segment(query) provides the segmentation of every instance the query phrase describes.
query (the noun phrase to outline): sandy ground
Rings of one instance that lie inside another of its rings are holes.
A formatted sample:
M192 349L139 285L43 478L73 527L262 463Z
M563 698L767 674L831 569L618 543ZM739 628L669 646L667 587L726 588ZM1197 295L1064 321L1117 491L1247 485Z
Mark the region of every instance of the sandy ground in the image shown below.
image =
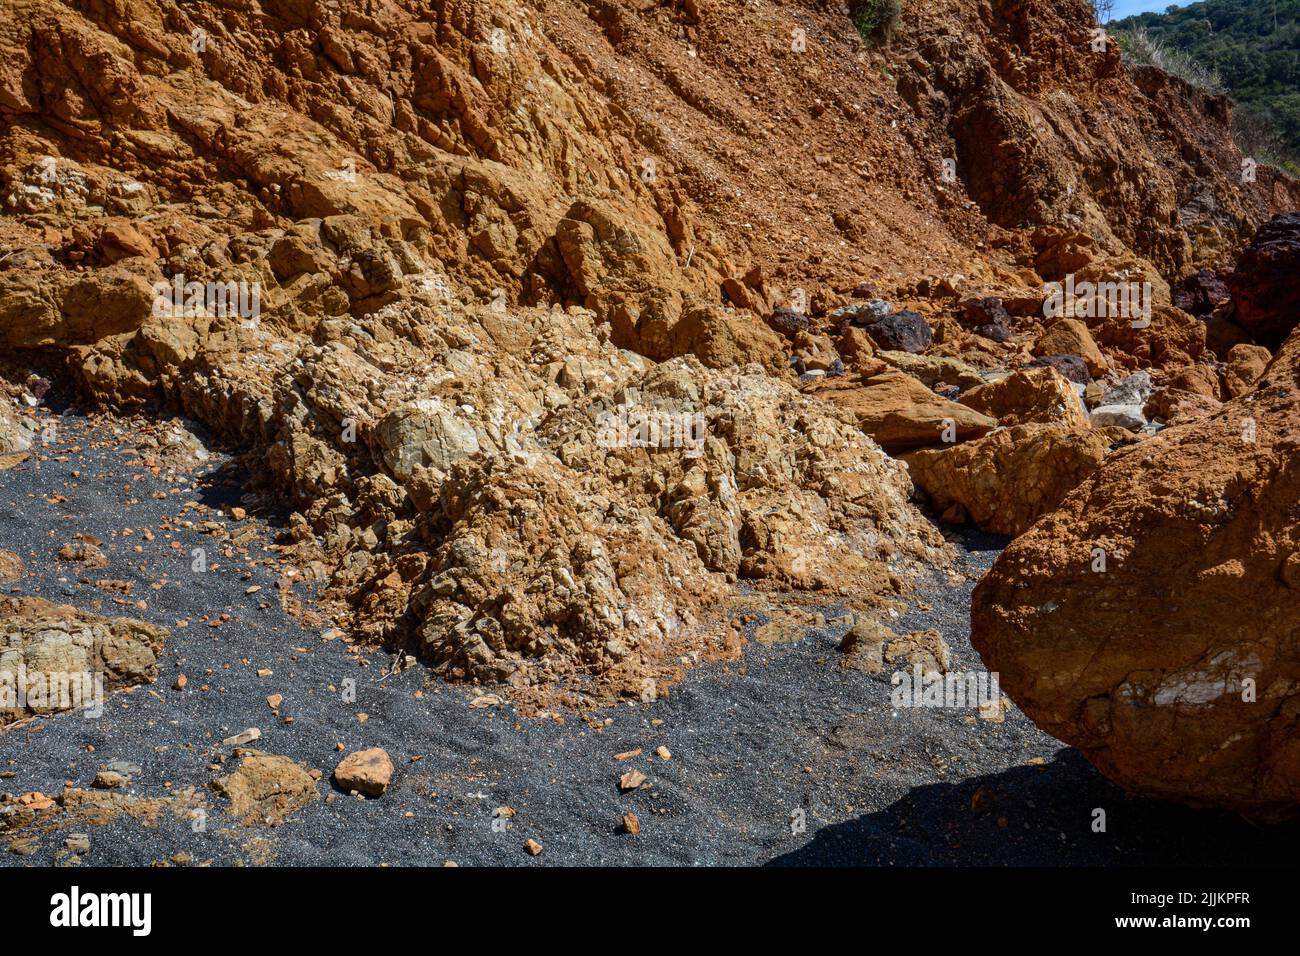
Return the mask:
M97 771L115 759L140 766L127 792L156 798L190 785L206 792L209 820L203 831L170 816L153 825L121 817L91 828L81 824L40 834L22 856L0 847L3 865L151 865L185 853L194 863L307 865L662 864L696 865L1263 864L1290 862L1300 845L1297 827L1257 829L1233 817L1128 797L1101 778L1077 753L1040 732L1013 708L1002 724L970 719L971 711L892 708L888 680L839 667L837 646L843 630L811 629L801 641L765 646L751 642L741 663L699 666L663 700L601 711L599 731L579 713L556 720L519 718L509 707L468 707L477 690L429 680L420 666L384 678L391 655L358 653L280 610L273 568L259 566L245 579L247 559L262 557L277 528L261 523L247 554L225 559L199 530L160 530L190 500L218 508L239 501L240 489L210 478L170 483L135 464L128 435L111 447L91 447L112 437L106 425L68 414L44 456L0 472L0 546L20 553L29 575L5 589L111 615L129 615L172 627L156 685L112 698L98 720L72 714L41 719L0 735L0 791L59 793L66 782L88 788ZM323 770L319 799L276 828L237 826L207 785L223 772L207 769L225 738L254 725L263 735L253 746ZM968 641L969 591L997 554L998 542L968 535L959 539L967 582L926 589L894 630L938 628L952 648L958 670L981 666ZM350 750L383 745L398 764L394 784L382 798L365 800L344 794L329 783L341 742ZM85 573L54 558L76 531L101 537L111 567ZM113 595L77 578L136 580L132 601L144 599L148 608L114 605ZM204 545L219 567L199 576L190 570L190 550ZM620 795L617 779L631 769L646 774L646 787ZM88 833L91 849L71 857L63 846L70 831ZM493 810L502 805L516 810L508 829L493 830ZM641 819L640 835L621 832L627 811ZM195 473L212 476L224 463L216 454ZM1106 810L1106 833L1091 829L1097 807ZM231 619L215 630L198 619L225 614ZM339 694L347 678L356 682L355 703ZM269 694L284 695L279 718L267 706ZM233 526L224 515L185 515ZM524 851L530 838L544 847L536 858ZM637 748L642 755L619 762L613 756ZM184 691L172 686L182 671L190 680Z

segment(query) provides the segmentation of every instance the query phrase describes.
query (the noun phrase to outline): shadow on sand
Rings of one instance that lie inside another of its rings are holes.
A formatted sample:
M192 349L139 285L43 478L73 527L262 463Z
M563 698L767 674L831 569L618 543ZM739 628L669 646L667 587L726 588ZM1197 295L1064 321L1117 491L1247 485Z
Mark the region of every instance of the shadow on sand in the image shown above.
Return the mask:
M840 865L847 866L951 866L955 865L1054 866L1152 866L1293 865L1300 848L1300 824L1256 826L1234 814L1194 809L1162 801L1129 796L1102 777L1075 749L1063 749L1047 765L1022 767L952 783L919 786L886 809L819 829L803 847L770 860L768 866ZM1097 809L1105 810L1105 833L1092 831Z

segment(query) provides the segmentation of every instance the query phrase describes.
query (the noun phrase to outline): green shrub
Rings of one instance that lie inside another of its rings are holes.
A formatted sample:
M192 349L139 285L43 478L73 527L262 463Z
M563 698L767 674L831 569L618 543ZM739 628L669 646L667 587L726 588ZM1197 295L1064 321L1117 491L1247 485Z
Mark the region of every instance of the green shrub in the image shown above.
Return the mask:
M852 11L851 18L859 34L868 45L888 42L899 22L902 11L902 0L861 0Z
M1225 87L1217 71L1208 68L1184 51L1167 46L1147 33L1145 29L1139 26L1131 30L1118 31L1114 34L1128 63L1155 67L1180 78L1192 85L1211 94L1225 93Z

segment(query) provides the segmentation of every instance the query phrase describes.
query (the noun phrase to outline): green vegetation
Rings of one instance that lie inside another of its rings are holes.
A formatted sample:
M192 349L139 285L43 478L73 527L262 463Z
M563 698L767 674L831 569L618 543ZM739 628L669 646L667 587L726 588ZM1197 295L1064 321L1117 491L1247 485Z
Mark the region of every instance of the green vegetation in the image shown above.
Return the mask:
M1223 81L1217 72L1208 68L1193 56L1176 47L1167 46L1140 26L1132 30L1116 34L1116 38L1130 62L1139 65L1153 66L1179 77L1197 87L1213 94L1218 94L1226 91Z
M851 18L862 39L869 45L888 41L897 25L902 11L902 0L862 0L852 9Z
M1164 13L1145 13L1106 24L1133 62L1156 65L1207 90L1226 89L1238 104L1235 134L1242 149L1259 160L1287 168L1300 175L1300 0L1205 0L1185 6L1169 6Z

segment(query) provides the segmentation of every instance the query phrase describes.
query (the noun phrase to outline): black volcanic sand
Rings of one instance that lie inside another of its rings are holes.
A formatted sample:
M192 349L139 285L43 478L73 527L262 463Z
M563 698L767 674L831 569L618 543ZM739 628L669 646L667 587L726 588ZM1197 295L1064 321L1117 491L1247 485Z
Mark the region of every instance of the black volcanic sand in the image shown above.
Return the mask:
M384 678L390 654L359 654L280 610L272 567L243 580L246 558L221 558L217 541L198 530L162 533L158 526L192 500L217 507L238 502L241 491L214 479L170 483L133 463L129 434L113 448L89 448L112 437L111 428L68 413L45 455L0 473L0 546L20 553L29 575L6 589L112 615L134 616L172 628L156 685L111 698L101 719L66 713L0 732L0 790L60 793L66 781L85 788L109 761L123 760L143 768L125 792L159 798L188 785L207 792L208 826L201 832L167 814L154 826L123 816L93 827L81 821L35 836L35 852L18 856L0 840L0 862L23 867L69 861L64 842L71 831L90 835L82 865L150 865L187 853L195 864L369 865L514 864L904 864L1289 864L1300 847L1298 828L1255 828L1235 817L1129 797L1105 781L1079 754L1041 733L1014 708L1002 724L963 721L971 712L891 708L888 675L873 677L838 666L839 631L811 630L801 642L749 646L740 664L699 666L662 701L614 707L598 715L611 723L598 733L576 713L564 721L518 718L508 706L472 710L467 704L479 691L431 680L418 665ZM225 738L254 725L263 736L250 746L323 770L319 799L275 828L237 826L207 785L224 771L207 770ZM968 535L957 540L968 581L929 588L894 630L936 628L947 638L959 670L980 668L968 640L969 596L975 580L992 563L1000 543ZM393 785L381 799L356 799L330 784L338 741L350 750L382 745L398 766ZM101 537L111 567L87 571L54 559L76 531ZM133 580L148 608L121 607L82 577ZM203 546L222 567L203 575L191 573L189 551ZM648 787L620 795L617 778L633 768L646 774ZM493 831L493 810L505 804L517 811L507 831ZM640 835L621 833L621 817L630 810L642 821ZM214 631L198 619L224 613L232 620ZM329 690L355 680L355 703ZM1106 810L1106 833L1092 832L1095 808ZM212 476L226 461L216 453L200 469ZM278 719L265 702L269 694L284 695ZM260 542L269 542L277 529L258 521ZM806 831L791 832L796 810L804 811ZM643 755L620 763L613 755L640 747ZM524 850L529 838L545 847L536 859ZM190 512L187 519L246 525ZM185 691L172 687L180 671L190 679ZM653 755L660 744L672 750L668 762ZM254 542L249 556L272 557Z

